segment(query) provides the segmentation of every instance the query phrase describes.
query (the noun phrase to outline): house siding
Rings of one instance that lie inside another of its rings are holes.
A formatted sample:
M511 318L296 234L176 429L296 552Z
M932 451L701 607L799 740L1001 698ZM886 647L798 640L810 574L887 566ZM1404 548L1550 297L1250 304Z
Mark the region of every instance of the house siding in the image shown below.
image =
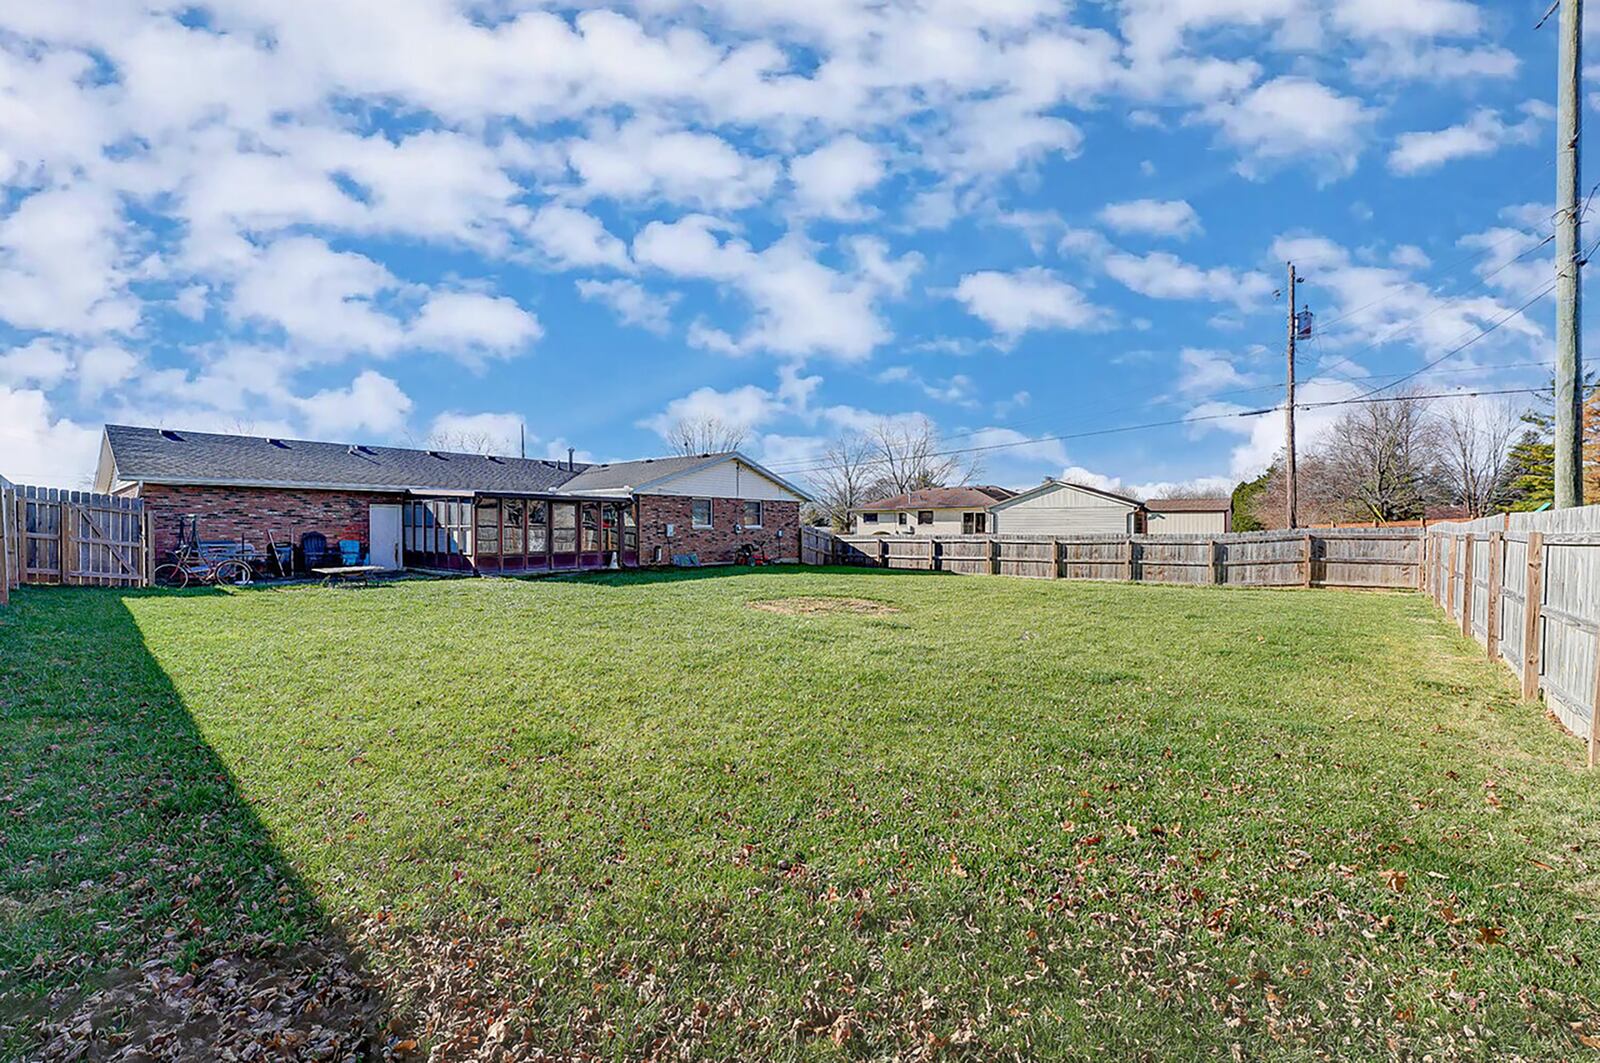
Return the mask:
M690 472L650 489L653 494L671 496L730 498L797 503L801 500L795 493L737 460L729 460L708 468Z
M996 533L1019 535L1099 534L1127 534L1133 530L1134 506L1065 484L1058 484L1050 490L993 508Z
M640 551L641 564L670 564L674 555L695 553L702 564L733 563L740 543L750 542L762 545L768 558L774 561L799 562L799 502L792 500L763 500L763 525L760 529L734 530L743 520L743 499L712 497L713 527L692 528L692 505L695 497L675 494L647 494L638 496ZM674 526L672 538L668 538L665 531L667 523Z
M865 523L860 512L856 513L854 519L854 534L863 535L880 534L938 536L963 534L963 515L967 513L988 513L986 509L936 509L932 510L934 519L932 525L917 525L917 509L899 511L880 511L877 524ZM902 527L898 522L899 512L907 513L907 523ZM993 518L986 518L986 530Z
M176 549L184 517L198 515L200 536L206 540L244 540L266 552L269 530L280 545L290 542L298 547L301 535L314 531L325 536L333 550L340 539L359 540L365 549L370 538L369 507L375 504L400 504L405 496L396 493L293 489L144 484L139 491L149 515L152 539L158 564Z
M1148 516L1148 533L1153 535L1172 534L1196 535L1225 533L1229 531L1228 513L1224 511L1202 512L1168 512L1164 513L1152 511Z

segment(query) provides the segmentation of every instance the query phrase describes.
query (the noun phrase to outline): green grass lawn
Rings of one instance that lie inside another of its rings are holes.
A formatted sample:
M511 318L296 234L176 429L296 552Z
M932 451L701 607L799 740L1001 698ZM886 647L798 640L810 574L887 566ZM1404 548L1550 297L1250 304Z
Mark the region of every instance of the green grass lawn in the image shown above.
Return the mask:
M8 1051L26 1057L33 1017L154 958L198 970L217 955L271 955L335 929L384 989L389 1038L464 1046L481 1037L529 1041L554 1056L770 1059L1419 1056L1570 1057L1600 1029L1600 775L1581 768L1583 753L1418 595L1198 589L824 570L404 583L362 591L298 588L182 593L23 590L0 616L0 1010ZM789 614L749 606L795 596L862 598L896 611Z

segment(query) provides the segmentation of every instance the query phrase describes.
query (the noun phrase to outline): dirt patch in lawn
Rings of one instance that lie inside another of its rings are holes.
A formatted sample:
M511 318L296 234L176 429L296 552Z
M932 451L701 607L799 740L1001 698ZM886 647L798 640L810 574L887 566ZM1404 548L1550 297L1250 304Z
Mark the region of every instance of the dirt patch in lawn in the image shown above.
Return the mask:
M895 614L902 610L881 602L851 597L794 597L751 602L749 607L762 611L794 616L806 616L836 614L879 616Z
M240 1059L354 1059L396 1055L406 1047L385 1031L385 1001L338 942L314 941L291 948L225 956L183 973L161 962L115 972L87 990L60 993L45 1003L53 1016L33 1027L41 1060L81 1060L214 1059L229 1056Z

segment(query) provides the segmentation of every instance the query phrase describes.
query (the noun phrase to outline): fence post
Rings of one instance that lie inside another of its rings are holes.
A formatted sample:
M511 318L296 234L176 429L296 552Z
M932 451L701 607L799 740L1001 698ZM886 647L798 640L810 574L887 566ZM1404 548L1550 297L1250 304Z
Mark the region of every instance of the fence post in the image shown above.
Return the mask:
M1534 531L1529 533L1528 544L1527 575L1524 599L1523 665L1522 672L1522 698L1530 700L1537 696L1542 647L1539 636L1543 597L1543 533Z
M1457 557L1459 548L1459 539L1452 534L1450 541L1450 548L1448 558L1448 564L1445 575L1446 582L1445 609L1447 616L1453 617L1455 613L1456 597L1456 583L1455 578Z
M4 481L0 479L0 606L8 606L10 590L9 545L13 537L10 517L9 494L4 485Z
M1475 540L1473 534L1469 532L1465 537L1463 547L1463 578L1461 632L1468 637L1473 637L1472 613L1475 590L1474 546Z
M1428 586L1428 545L1431 538L1427 535L1425 523L1420 535L1419 548L1419 559L1417 567L1417 589L1426 590Z
M1126 580L1131 581L1136 581L1135 557L1135 544L1134 539L1131 534L1125 541L1125 558Z
M1060 579L1060 545L1057 540L1051 539L1049 544L1050 558L1050 569L1049 578L1054 579Z
M999 542L995 537L988 540L989 550L989 562L990 574L997 575L1001 573L1001 568Z
M1213 538L1209 541L1213 583L1219 586L1225 582L1224 548L1221 540Z
M1594 768L1600 755L1600 633L1597 633L1596 644L1596 658L1595 679L1591 707L1587 763L1589 768Z
M1486 602L1486 655L1491 660L1497 659L1501 634L1501 606L1503 583L1504 539L1502 532L1492 532L1489 538L1489 566L1488 579L1489 583Z
M929 565L930 571L941 571L942 541L937 539L930 540L929 559Z
M888 539L885 537L879 540L878 548L880 567L888 568Z
M1310 588L1313 584L1313 536L1309 532L1304 536L1303 545L1303 587Z
M72 521L68 518L71 507L66 493L63 492L56 507L58 523L58 545L59 555L58 564L59 570L58 575L60 586L69 586L71 544L72 537L70 532Z
M154 545L151 534L151 522L148 508L141 506L140 520L142 544L141 557L143 569L142 576L142 584L147 587L153 585L153 574L155 567Z

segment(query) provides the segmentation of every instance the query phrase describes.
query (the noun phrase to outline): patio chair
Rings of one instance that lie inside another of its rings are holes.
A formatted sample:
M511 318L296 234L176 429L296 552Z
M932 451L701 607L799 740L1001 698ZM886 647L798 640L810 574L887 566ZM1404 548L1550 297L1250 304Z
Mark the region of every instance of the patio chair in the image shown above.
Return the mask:
M300 545L304 568L309 571L321 565L328 555L327 540L325 536L317 532L307 532L301 536Z
M346 566L357 566L365 563L365 558L361 543L356 540L341 540L339 544L340 558L342 564Z

